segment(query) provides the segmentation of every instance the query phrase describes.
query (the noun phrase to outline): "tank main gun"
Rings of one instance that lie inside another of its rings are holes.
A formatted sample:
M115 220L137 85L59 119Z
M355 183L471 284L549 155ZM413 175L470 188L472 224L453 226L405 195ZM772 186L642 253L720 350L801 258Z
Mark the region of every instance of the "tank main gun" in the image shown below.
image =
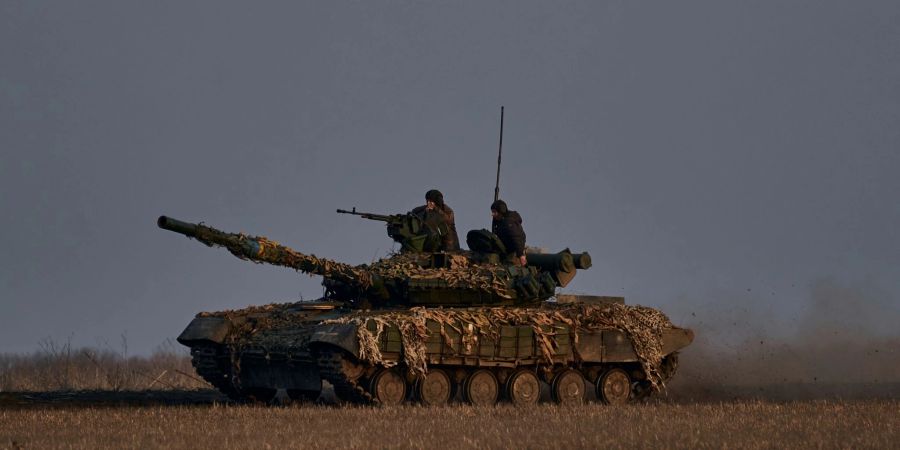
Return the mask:
M552 255L529 255L529 266L518 266L501 262L498 254L477 253L478 251L456 253L408 251L375 262L356 266L301 253L262 236L251 236L244 233L228 233L206 225L189 223L161 215L156 222L159 227L197 240L210 247L225 247L230 253L243 260L285 267L309 274L324 276L325 299L347 302L350 307L362 308L398 306L524 305L542 301L554 295L557 287L565 287L575 275L576 269L586 269L590 263L587 253L579 255L579 264L574 263L572 254L568 250ZM416 215L398 215L405 218Z
M357 268L348 264L301 253L262 236L250 236L243 233L229 233L204 225L185 222L165 216L160 216L156 222L160 228L175 232L197 240L210 247L217 246L225 247L230 253L243 260L286 267L309 274L322 276L351 285L357 286L364 290L374 285L373 275L366 270Z

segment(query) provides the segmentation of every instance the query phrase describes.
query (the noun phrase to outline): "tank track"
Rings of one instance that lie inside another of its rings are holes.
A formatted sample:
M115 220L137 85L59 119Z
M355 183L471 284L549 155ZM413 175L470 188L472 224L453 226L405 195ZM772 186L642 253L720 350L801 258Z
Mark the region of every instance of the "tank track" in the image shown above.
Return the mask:
M373 396L356 381L351 379L344 370L344 366L345 356L343 352L322 348L316 354L317 362L321 376L333 386L336 396L341 400L353 403L364 404L379 404L378 399Z
M348 356L341 350L323 347L318 349L314 355L321 377L332 385L336 396L342 401L358 404L380 404L379 400L366 389L366 378L352 379L345 369L345 364L349 362ZM229 368L230 364L223 364L226 358L220 354L217 346L199 346L191 349L192 364L199 375L221 392L236 401L245 401L248 397L233 385ZM663 362L662 368L665 382L671 379L677 369L678 355L675 353L667 357ZM633 400L643 400L651 395L650 388L642 383L636 383L633 387Z
M239 400L244 399L239 392L232 384L230 371L225 368L221 363L222 357L219 356L217 347L213 346L199 346L191 348L192 364L196 371L204 380L208 382L225 395L234 400Z
M661 371L663 376L663 380L666 384L673 378L678 368L679 363L678 359L679 355L678 351L670 354L663 359L661 367Z
M678 352L674 352L663 358L660 368L663 383L667 385L671 380L673 378L678 367ZM639 401L646 400L653 396L654 393L651 388L649 382L645 381L635 383L633 390L634 400Z

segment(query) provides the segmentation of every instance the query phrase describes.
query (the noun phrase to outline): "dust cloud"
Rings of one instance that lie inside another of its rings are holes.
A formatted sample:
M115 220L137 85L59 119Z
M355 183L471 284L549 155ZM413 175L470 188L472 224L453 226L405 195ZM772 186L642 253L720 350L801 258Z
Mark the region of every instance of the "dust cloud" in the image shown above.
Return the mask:
M767 302L748 294L740 294L709 303L696 302L686 310L689 318L681 323L695 330L695 343L681 353L679 372L669 387L673 397L701 400L721 400L737 398L759 398L780 400L842 398L900 398L900 327L896 326L900 315L889 294L869 286L844 285L829 277L811 283L808 298L802 299L795 317L776 316ZM683 299L682 305L691 305L690 299Z

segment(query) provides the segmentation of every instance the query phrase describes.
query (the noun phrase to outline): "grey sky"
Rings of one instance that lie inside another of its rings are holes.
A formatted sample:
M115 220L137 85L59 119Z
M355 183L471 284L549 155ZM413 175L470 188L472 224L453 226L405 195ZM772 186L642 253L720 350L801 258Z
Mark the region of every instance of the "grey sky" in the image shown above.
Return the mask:
M530 246L591 252L595 266L575 279L569 291L627 296L629 301L661 308L686 326L715 310L789 331L810 309L811 287L824 280L861 294L877 314L866 315L874 331L891 333L900 314L900 4L895 1L413 2L86 2L4 0L0 5L0 226L0 352L30 351L46 336L88 345L126 333L132 351L145 352L180 332L195 312L320 296L319 278L247 263L155 227L158 214L269 237L304 252L360 264L383 255L393 247L380 224L334 214L336 207L399 213L422 203L425 190L439 187L456 212L460 232L489 225L500 105L507 107L500 195L523 215Z

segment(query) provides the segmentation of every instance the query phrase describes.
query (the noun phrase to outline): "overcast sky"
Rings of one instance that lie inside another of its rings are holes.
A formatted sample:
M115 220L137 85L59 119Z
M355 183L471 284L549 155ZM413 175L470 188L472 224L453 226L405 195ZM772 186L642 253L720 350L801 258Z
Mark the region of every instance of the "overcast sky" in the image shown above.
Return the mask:
M427 189L439 188L455 211L460 232L489 226L501 105L506 108L501 197L522 214L529 246L590 252L595 266L577 277L566 291L625 296L629 302L662 308L675 322L695 327L715 318L714 311L788 333L814 306L816 286L835 286L871 308L865 324L877 332L894 334L900 308L900 4L895 1L743 1L434 2L32 1L2 0L0 8L0 352L31 352L44 337L89 346L127 336L130 353L146 353L180 332L196 312L320 296L320 278L249 263L155 227L158 214L266 236L301 251L356 264L383 256L394 248L382 224L335 214L336 207L395 214L420 205Z

